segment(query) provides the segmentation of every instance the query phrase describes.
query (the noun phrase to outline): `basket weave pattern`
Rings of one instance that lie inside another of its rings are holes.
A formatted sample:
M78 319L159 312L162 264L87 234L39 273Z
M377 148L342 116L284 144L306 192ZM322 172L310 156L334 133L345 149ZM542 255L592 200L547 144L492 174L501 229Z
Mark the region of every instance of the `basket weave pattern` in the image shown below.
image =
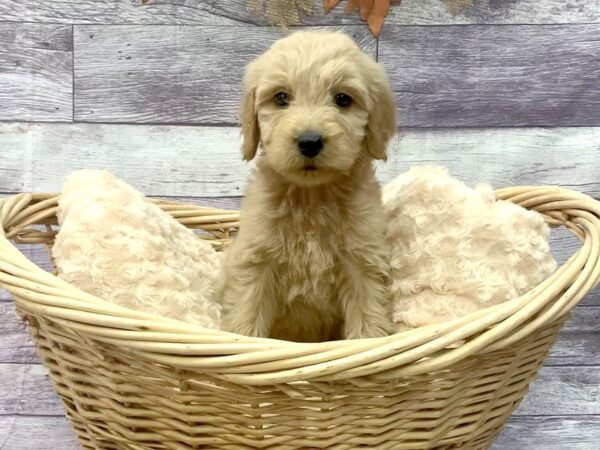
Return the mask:
M498 190L498 197L541 212L551 226L565 226L581 240L581 248L546 281L521 297L448 323L420 328L385 338L307 344L246 337L199 327L113 305L77 289L33 264L9 242L52 245L56 230L57 195L45 194L21 194L0 201L0 285L12 293L19 312L26 322L84 449L315 449L487 449L534 379L570 310L600 281L600 203L582 194L555 187L522 187ZM207 231L215 245L225 245L239 225L237 214L210 208L159 202L161 207L187 226Z

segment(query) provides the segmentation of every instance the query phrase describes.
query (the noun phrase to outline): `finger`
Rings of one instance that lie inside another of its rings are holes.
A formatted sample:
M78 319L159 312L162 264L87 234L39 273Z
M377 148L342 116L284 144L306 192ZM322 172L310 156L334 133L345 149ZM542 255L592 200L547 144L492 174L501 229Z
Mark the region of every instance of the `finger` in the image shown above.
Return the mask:
M384 21L384 17L379 16L373 17L375 16L370 16L367 21L370 30L372 34L375 38L379 37Z
M324 5L323 5L325 13L327 14L332 10L339 4L340 0L324 0Z
M389 10L390 4L390 0L374 0L373 7L369 16L367 22L372 33L374 37L378 37L380 33L386 16Z
M359 0L348 0L348 2L345 9L345 12L349 13L355 11L359 5Z
M360 13L362 20L367 20L370 14L373 7L374 0L360 0Z

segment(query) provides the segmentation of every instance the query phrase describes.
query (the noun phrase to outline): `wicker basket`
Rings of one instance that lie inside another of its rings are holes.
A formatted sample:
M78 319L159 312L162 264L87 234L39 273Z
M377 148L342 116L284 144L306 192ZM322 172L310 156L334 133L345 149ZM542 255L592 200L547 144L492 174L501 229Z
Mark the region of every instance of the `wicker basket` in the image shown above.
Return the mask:
M554 275L524 296L442 325L428 326L384 338L309 344L252 338L202 328L118 307L78 290L30 262L10 242L51 245L55 234L57 196L46 194L20 194L0 201L0 284L12 293L18 310L27 323L83 449L339 449L487 449L527 391L570 310L600 279L600 203L584 195L554 187L523 187L498 190L499 197L539 211L552 226L564 225L583 242L581 248ZM209 208L160 202L162 207L187 226L208 230L217 242L225 242L238 225L237 215Z

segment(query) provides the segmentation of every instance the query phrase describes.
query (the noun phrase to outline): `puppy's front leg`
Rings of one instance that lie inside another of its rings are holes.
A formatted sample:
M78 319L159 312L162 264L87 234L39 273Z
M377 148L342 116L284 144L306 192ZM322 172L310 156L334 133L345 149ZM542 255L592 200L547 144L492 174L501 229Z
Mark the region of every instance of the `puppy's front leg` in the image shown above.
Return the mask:
M273 294L273 276L269 269L262 266L248 266L244 267L234 266L223 274L223 283L219 289L223 307L223 326L224 330L248 336L268 337L272 328L275 309Z
M348 263L346 274L340 293L340 300L343 308L345 321L344 330L345 339L355 339L386 336L393 333L391 298L388 283L388 267L384 263L375 269L368 264L356 264Z

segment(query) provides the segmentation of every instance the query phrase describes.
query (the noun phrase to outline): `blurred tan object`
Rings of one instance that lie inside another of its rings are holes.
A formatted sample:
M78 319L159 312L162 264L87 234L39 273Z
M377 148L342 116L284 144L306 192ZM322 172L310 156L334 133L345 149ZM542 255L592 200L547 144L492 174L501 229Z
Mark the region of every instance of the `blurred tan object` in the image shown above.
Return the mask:
M401 0L348 0L345 10L346 14L354 11L359 8L361 19L367 22L369 28L374 36L378 37L383 26L383 23L391 5L391 4L395 3L399 4ZM327 14L340 3L340 0L324 0L324 9Z
M250 11L257 13L264 13L269 23L279 26L299 25L301 14L311 14L314 10L314 0L248 0L248 6ZM348 0L345 10L348 13L360 9L361 18L367 22L372 33L377 37L380 33L385 18L392 3L400 3L400 0ZM323 8L326 14L340 4L340 0L323 0Z
M296 25L300 23L300 13L311 14L314 8L314 0L248 0L248 7L250 11L264 13L269 23L279 26L283 26Z
M457 15L463 12L467 8L473 5L477 0L443 0L443 1L447 8L449 12L453 15Z

